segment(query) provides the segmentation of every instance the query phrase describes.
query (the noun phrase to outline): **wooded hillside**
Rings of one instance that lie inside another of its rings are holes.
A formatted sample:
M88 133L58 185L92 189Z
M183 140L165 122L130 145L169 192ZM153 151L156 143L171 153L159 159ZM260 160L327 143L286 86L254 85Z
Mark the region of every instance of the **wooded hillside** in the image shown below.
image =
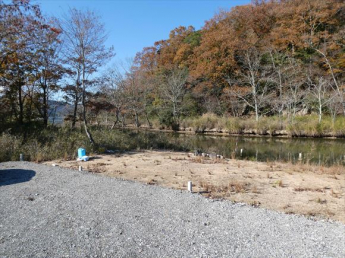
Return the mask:
M195 31L193 27L179 27L171 31L168 39L157 42L138 53L135 60L136 72L152 79L163 78L174 71L187 69L189 73L186 83L186 92L180 96L180 115L196 112L198 113L211 112L219 115L226 114L233 116L241 116L253 113L257 120L264 115L280 115L285 114L293 118L298 111L303 110L307 112L314 111L318 113L320 121L324 112L334 115L343 112L345 115L344 88L345 58L345 2L340 0L316 1L304 0L283 0L281 1L255 1L250 5L234 7L230 12L223 11L217 14L199 31ZM194 101L192 106L182 102L183 97ZM173 88L166 84L165 88Z

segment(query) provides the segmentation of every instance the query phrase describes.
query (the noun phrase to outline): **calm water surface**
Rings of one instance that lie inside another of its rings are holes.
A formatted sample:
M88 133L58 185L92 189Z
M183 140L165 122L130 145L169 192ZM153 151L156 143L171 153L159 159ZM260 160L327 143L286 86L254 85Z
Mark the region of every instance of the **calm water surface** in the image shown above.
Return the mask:
M181 146L187 149L193 150L198 149L204 152L220 154L228 158L232 158L263 161L286 161L295 162L299 161L299 153L302 153L302 162L307 163L326 165L345 165L345 139L324 139L302 138L245 137L241 136L227 137L199 135L175 134L165 134L174 145Z

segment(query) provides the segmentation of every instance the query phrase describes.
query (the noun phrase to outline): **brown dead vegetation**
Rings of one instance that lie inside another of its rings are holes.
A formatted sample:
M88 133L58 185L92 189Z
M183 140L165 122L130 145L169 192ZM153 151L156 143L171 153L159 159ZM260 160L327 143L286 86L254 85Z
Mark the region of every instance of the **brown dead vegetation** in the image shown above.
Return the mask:
M101 156L88 162L66 161L58 161L46 162L50 164L54 163L60 166L76 169L80 166L85 170L107 176L116 177L128 180L134 180L149 184L183 190L187 190L187 181L193 181L193 193L198 193L210 198L227 199L236 202L243 202L256 207L262 207L280 211L290 214L301 214L312 217L333 219L345 223L345 168L340 166L328 167L270 162L258 162L238 160L212 159L186 153L155 151L148 151L118 155L111 155Z

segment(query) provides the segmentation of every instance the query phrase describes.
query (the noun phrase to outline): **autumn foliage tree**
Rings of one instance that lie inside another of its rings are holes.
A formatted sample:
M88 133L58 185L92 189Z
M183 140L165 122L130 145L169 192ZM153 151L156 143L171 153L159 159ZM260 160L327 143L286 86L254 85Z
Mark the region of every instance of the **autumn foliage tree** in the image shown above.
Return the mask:
M82 116L85 131L92 145L96 143L95 142L88 127L88 121L86 116L87 106L87 87L89 82L90 76L94 73L110 59L114 54L112 48L107 48L105 45L107 35L104 29L104 25L100 22L100 18L93 11L85 11L85 12L75 9L70 9L68 14L66 14L64 18L59 21L59 27L64 35L64 57L67 67L71 70L75 77L75 87L81 88L81 101L83 109ZM80 99L76 99L77 102Z
M49 24L41 14L39 6L32 4L28 1L13 0L10 4L0 0L0 74L0 79L3 89L2 102L7 104L3 106L3 111L10 121L14 120L21 124L25 122L30 121L37 116L42 118L47 126L48 114L49 89L56 87L56 82L61 77L57 68L56 57L55 52L57 48L59 31Z

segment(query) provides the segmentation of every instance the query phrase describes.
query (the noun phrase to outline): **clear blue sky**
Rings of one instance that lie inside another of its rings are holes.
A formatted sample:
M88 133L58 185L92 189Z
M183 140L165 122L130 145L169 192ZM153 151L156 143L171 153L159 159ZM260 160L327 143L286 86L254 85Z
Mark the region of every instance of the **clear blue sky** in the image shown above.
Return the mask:
M205 21L210 19L221 9L230 10L231 7L250 3L250 0L213 0L191 0L187 1L181 0L152 0L150 1L142 0L47 0L32 0L33 3L39 3L44 14L58 17L63 13L68 11L69 7L74 7L78 9L87 9L95 11L100 15L109 35L107 45L114 46L116 54L115 60L123 60L128 57L134 57L137 52L141 51L143 47L152 46L154 42L163 39L167 39L171 30L181 25L186 26L193 25L197 30L203 27Z

